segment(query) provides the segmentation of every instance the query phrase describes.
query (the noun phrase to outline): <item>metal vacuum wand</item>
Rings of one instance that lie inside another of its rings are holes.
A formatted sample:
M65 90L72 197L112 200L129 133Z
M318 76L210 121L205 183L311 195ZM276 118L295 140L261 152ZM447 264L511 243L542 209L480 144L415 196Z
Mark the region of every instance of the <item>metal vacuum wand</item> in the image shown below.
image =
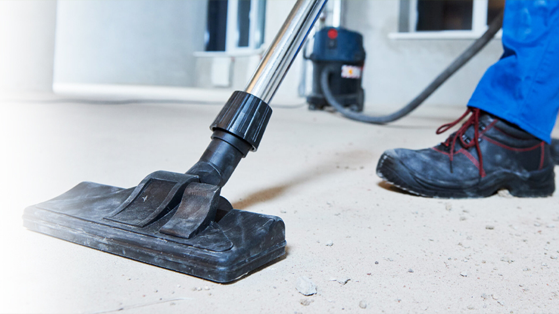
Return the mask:
M244 91L258 97L268 104L277 90L289 68L300 50L309 32L313 26L327 0L298 0L273 42L266 52L262 60L248 85Z
M187 173L197 175L202 183L206 183L221 186L225 185L241 159L247 155L249 151L256 151L271 115L272 111L268 104L279 87L284 77L301 48L308 34L318 17L327 0L298 0L283 25L270 47L266 51L257 69L244 91L235 91L209 128L213 131L212 140L200 159Z

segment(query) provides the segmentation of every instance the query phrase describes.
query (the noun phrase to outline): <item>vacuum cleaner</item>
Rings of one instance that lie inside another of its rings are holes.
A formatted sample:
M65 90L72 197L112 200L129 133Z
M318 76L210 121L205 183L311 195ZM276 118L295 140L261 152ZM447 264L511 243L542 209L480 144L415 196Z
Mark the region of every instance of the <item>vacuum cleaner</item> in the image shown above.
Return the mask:
M233 209L231 204L219 194L240 161L251 151L257 150L272 113L269 104L325 4L327 0L298 0L262 60L244 91L235 91L211 125L211 141L198 162L185 173L156 171L146 176L136 187L124 188L90 182L82 182L63 194L48 201L26 208L23 215L24 225L31 230L116 255L220 283L232 282L285 255L285 226L282 218ZM346 116L358 118L362 115L343 106L328 88L329 76L343 72L339 64L329 64L321 69L321 87L325 97L336 109ZM390 118L382 118L382 123L390 122ZM495 21L489 29L495 29Z
M471 45L430 83L422 92L403 108L391 114L383 116L371 116L360 113L363 108L363 92L360 92L361 102L358 106L359 111L354 107L348 107L346 98L341 96L345 87L344 72L340 71L340 67L355 65L357 58L351 59L351 55L359 56L359 64L363 65L365 56L363 46L362 37L357 33L341 29L337 32L344 35L345 44L341 47L335 47L323 44L325 35L337 28L325 28L315 34L315 42L310 59L313 63L313 79L312 92L307 100L310 109L322 109L327 106L331 106L345 117L356 121L374 124L384 124L398 120L410 113L417 108L436 90L449 78L486 46L489 42L501 28L504 15L502 11L490 24L486 32ZM361 91L361 72L359 72L359 81L355 80L354 84L358 84Z
M359 112L363 111L364 101L364 91L362 87L362 74L365 58L365 51L363 45L363 36L356 32L337 27L325 27L316 33L314 37L313 50L310 57L303 55L304 58L312 61L313 69L313 81L311 94L307 98L307 102L310 110L321 110L330 105L325 96L323 90L326 88L335 99L344 109L348 109L354 112ZM323 71L332 69L327 85L323 87L320 82L320 78Z

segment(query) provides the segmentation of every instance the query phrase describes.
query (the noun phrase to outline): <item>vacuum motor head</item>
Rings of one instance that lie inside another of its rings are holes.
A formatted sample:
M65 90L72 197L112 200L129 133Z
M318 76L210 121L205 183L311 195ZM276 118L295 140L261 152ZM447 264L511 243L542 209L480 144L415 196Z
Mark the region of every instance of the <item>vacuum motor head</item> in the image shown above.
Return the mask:
M329 79L328 87L330 91L339 103L353 111L359 112L363 110L364 102L364 92L361 86L362 78L362 71L364 64L366 54L363 46L363 36L356 32L341 28L330 27L326 27L317 32L314 37L314 42L312 54L309 57L313 64L313 76L312 93L307 97L307 101L311 110L321 109L330 105L326 99L320 82L320 78L323 71L333 72Z
M335 61L353 63L363 63L365 59L365 51L363 45L363 36L359 33L341 28L327 27L315 33L313 51L309 58L313 61Z

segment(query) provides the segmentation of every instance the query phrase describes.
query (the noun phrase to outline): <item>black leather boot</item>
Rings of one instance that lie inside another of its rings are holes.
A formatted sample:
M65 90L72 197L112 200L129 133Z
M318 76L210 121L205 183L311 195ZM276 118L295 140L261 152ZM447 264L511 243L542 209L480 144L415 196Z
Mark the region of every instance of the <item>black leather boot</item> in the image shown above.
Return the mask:
M554 170L554 163L551 157L549 145L535 137L513 125L474 108L469 108L464 115L454 122L442 126L437 130L437 134L443 133L457 124L470 113L471 115L458 131L454 133L444 142L432 148L419 150L399 149L388 150L381 156L377 168L377 173L381 178L394 185L411 193L423 196L446 198L469 198L490 196L501 189L508 189L513 196L522 197L542 197L552 195L555 189Z

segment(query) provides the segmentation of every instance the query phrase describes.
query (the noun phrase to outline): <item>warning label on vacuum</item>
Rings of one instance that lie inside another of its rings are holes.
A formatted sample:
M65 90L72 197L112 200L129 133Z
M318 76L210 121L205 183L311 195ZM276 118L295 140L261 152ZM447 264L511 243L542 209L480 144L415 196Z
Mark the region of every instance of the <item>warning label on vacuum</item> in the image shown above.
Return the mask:
M361 74L362 70L361 67L348 65L342 65L341 72L341 74L342 78L357 79L361 78Z

